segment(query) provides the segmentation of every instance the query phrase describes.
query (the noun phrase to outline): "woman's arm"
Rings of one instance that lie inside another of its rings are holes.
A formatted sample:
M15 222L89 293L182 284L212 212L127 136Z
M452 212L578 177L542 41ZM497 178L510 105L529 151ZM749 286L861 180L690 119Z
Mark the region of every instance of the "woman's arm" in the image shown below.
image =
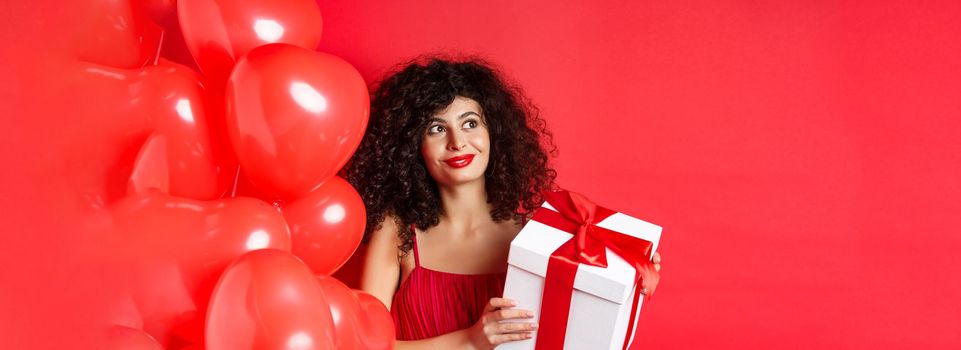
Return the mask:
M400 242L398 226L393 217L387 216L384 221L381 228L371 233L362 274L360 286L362 290L376 297L390 310L394 293L398 288L400 273L399 251Z

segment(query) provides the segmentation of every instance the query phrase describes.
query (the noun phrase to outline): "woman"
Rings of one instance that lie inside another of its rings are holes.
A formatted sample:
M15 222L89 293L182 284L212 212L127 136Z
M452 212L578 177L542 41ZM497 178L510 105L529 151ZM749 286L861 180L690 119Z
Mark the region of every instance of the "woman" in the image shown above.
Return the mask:
M513 308L515 302L500 297L503 290L509 245L529 216L542 202L541 192L554 188L555 171L550 167L548 155L555 152L546 125L520 90L505 83L492 68L478 60L456 61L434 58L414 61L386 77L373 91L370 122L362 143L346 169L346 177L364 198L368 217L366 237L369 246L360 287L384 302L394 316L398 339L397 349L488 349L505 342L529 339L537 328L530 311Z

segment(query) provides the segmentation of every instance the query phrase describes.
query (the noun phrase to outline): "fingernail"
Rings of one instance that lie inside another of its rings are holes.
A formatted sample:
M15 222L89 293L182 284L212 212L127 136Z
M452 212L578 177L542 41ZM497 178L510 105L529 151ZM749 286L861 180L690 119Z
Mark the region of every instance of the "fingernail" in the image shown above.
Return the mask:
M524 314L528 317L533 317L534 315L535 314L531 311L528 311Z
M537 323L533 323L532 325L531 323L531 329L536 329L538 328L538 324Z
M513 300L509 300L509 304L513 306L516 306L517 304L517 302Z

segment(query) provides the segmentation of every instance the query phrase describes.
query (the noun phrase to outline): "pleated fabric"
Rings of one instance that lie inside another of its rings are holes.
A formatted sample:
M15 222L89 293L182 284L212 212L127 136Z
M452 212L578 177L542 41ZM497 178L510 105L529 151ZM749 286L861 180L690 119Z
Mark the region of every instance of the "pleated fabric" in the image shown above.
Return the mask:
M415 266L410 274L394 295L391 311L399 340L417 340L439 336L451 332L470 327L479 319L486 305L492 297L502 297L506 277L506 273L474 274L461 274L438 271L425 268L420 264L416 238L416 234L413 243Z

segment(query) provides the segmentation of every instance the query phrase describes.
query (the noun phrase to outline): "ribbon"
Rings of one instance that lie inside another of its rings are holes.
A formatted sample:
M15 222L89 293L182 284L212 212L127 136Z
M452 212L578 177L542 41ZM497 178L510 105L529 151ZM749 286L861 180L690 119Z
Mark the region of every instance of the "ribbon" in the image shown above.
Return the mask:
M550 257L545 278L545 285L542 301L539 332L534 350L550 350L563 349L565 340L575 277L580 264L607 268L606 248L611 250L635 268L635 290L628 328L622 349L627 349L630 338L634 331L634 326L643 280L655 285L659 278L651 260L653 246L651 242L594 225L614 214L612 210L597 205L578 193L566 191L556 191L544 193L546 201L558 211L538 209L531 219L574 235L574 237L555 250ZM648 297L653 294L653 290L648 293Z

